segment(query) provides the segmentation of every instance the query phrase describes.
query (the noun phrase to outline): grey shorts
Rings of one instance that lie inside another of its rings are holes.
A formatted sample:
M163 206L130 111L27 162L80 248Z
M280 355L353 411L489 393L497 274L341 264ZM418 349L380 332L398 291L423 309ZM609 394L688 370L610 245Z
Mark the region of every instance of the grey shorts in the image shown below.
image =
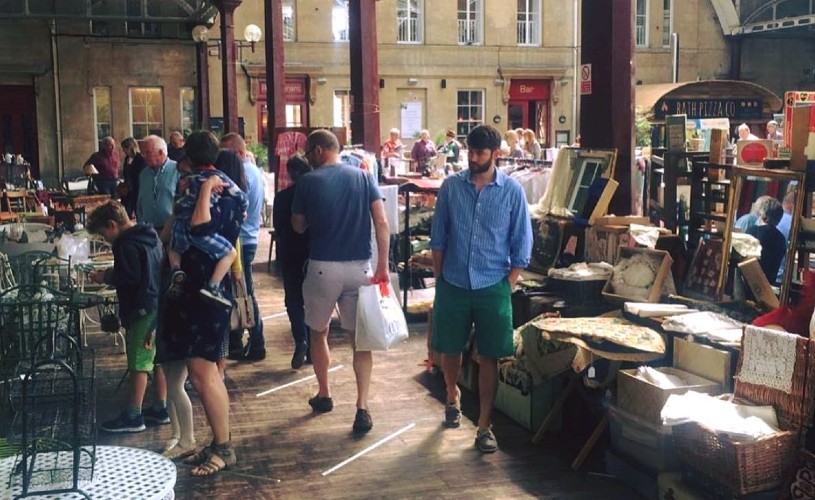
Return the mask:
M307 265L307 271L303 285L303 291L305 310L305 324L315 330L323 330L328 328L334 308L338 305L342 328L351 331L355 330L356 322L356 312L359 287L370 284L372 273L370 260L358 261L336 262L310 260Z

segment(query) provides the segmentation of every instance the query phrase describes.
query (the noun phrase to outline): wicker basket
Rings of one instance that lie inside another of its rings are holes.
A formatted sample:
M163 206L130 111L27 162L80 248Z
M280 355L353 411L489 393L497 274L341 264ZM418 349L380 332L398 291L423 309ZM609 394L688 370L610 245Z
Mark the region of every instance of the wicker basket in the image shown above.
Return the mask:
M802 337L797 340L796 357L791 394L772 388L740 382L737 377L734 393L738 401L761 405L772 405L776 410L782 432L753 441L737 442L722 434L718 434L696 423L691 423L675 426L673 430L677 453L684 465L708 480L722 485L735 494L744 495L778 487L796 458L796 451L803 438L804 427L811 419L815 373L815 348L810 340ZM738 359L737 374L741 371L743 352Z

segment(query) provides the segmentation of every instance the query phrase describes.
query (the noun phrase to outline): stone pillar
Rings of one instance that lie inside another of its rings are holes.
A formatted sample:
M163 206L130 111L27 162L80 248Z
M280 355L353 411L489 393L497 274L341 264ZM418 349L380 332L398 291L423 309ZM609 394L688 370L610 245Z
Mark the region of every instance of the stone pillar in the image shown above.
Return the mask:
M285 83L282 2L278 0L265 0L264 16L266 36L265 41L265 60L266 68L265 72L267 107L267 127L266 136L269 143L268 168L270 172L277 172L278 155L272 154L275 146L272 141L274 127L285 127L285 105L283 91Z
M379 153L380 129L378 57L376 26L376 0L349 0L349 36L352 107L351 114L351 142L363 145L367 151Z
M241 5L242 0L218 0L216 4L219 11L221 36L221 53L223 92L223 113L224 133L239 132L238 117L236 71L237 52L234 35L234 10Z
M634 101L634 20L633 3L629 0L582 0L582 63L592 63L592 95L582 96L580 117L582 146L586 148L613 148L617 150L617 159L614 178L620 184L611 204L610 211L618 215L631 214L632 188L631 179L634 166L634 126L635 120Z

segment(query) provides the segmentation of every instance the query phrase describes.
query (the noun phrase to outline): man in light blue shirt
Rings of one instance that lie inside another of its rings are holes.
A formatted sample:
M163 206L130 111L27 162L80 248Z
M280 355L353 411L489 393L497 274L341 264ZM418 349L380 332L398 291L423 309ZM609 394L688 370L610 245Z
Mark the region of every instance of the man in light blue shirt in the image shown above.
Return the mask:
M145 138L143 142L142 154L148 167L142 170L139 177L139 190L136 210L138 222L150 225L160 234L162 228L173 212L173 204L179 177L175 161L169 159L167 155L167 145L164 139L155 135L150 135Z
M220 141L221 148L232 150L241 158L244 169L247 187L246 192L248 204L247 216L240 228L241 257L247 293L252 299L256 323L254 327L249 330L249 343L244 352L237 356L230 352L230 358L251 361L259 361L265 359L266 353L263 331L263 325L254 291L251 265L257 252L258 238L261 224L262 212L265 204L264 197L265 185L261 171L247 153L245 140L238 133L228 133ZM230 345L237 345L238 341L231 334Z
M491 418L498 379L498 359L513 354L511 292L522 271L529 263L532 246L532 232L526 197L520 184L496 168L495 164L501 143L500 133L493 126L483 125L473 129L467 137L469 169L447 178L438 195L432 226L431 242L436 280L436 293L433 311L432 349L442 354L442 365L447 391L444 425L453 429L461 424L460 393L456 385L461 365L462 353L474 323L480 364L479 381L480 412L475 443L480 452L489 453L497 451L497 442L491 430Z

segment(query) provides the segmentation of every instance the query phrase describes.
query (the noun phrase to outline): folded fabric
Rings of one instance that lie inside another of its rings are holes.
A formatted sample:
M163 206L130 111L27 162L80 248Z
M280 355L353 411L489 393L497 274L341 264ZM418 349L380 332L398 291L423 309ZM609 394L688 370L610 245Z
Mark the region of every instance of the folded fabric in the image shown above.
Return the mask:
M757 238L745 233L734 233L732 235L732 242L733 250L740 255L746 258L753 257L760 258L762 248Z
M698 311L690 309L686 305L672 304L651 303L633 302L626 302L624 305L625 312L641 317L657 317L678 315L685 314Z
M584 263L583 262L574 264L566 268L555 269L551 268L548 272L548 276L557 279L572 281L594 281L607 280L612 274L613 270L613 266L605 262L597 263Z
M664 389L672 389L689 385L685 380L678 376L665 373L648 366L640 366L637 370L636 376L652 384Z
M725 434L738 441L745 441L756 440L762 437L780 432L775 409L771 406L758 406L740 405L705 394L692 391L682 394L674 394L670 395L661 412L661 417L664 425L671 426L688 422L695 422L718 434Z
M723 314L705 311L673 316L666 319L662 324L663 329L674 332L698 335L707 335L716 330L727 330L740 329L745 325Z

